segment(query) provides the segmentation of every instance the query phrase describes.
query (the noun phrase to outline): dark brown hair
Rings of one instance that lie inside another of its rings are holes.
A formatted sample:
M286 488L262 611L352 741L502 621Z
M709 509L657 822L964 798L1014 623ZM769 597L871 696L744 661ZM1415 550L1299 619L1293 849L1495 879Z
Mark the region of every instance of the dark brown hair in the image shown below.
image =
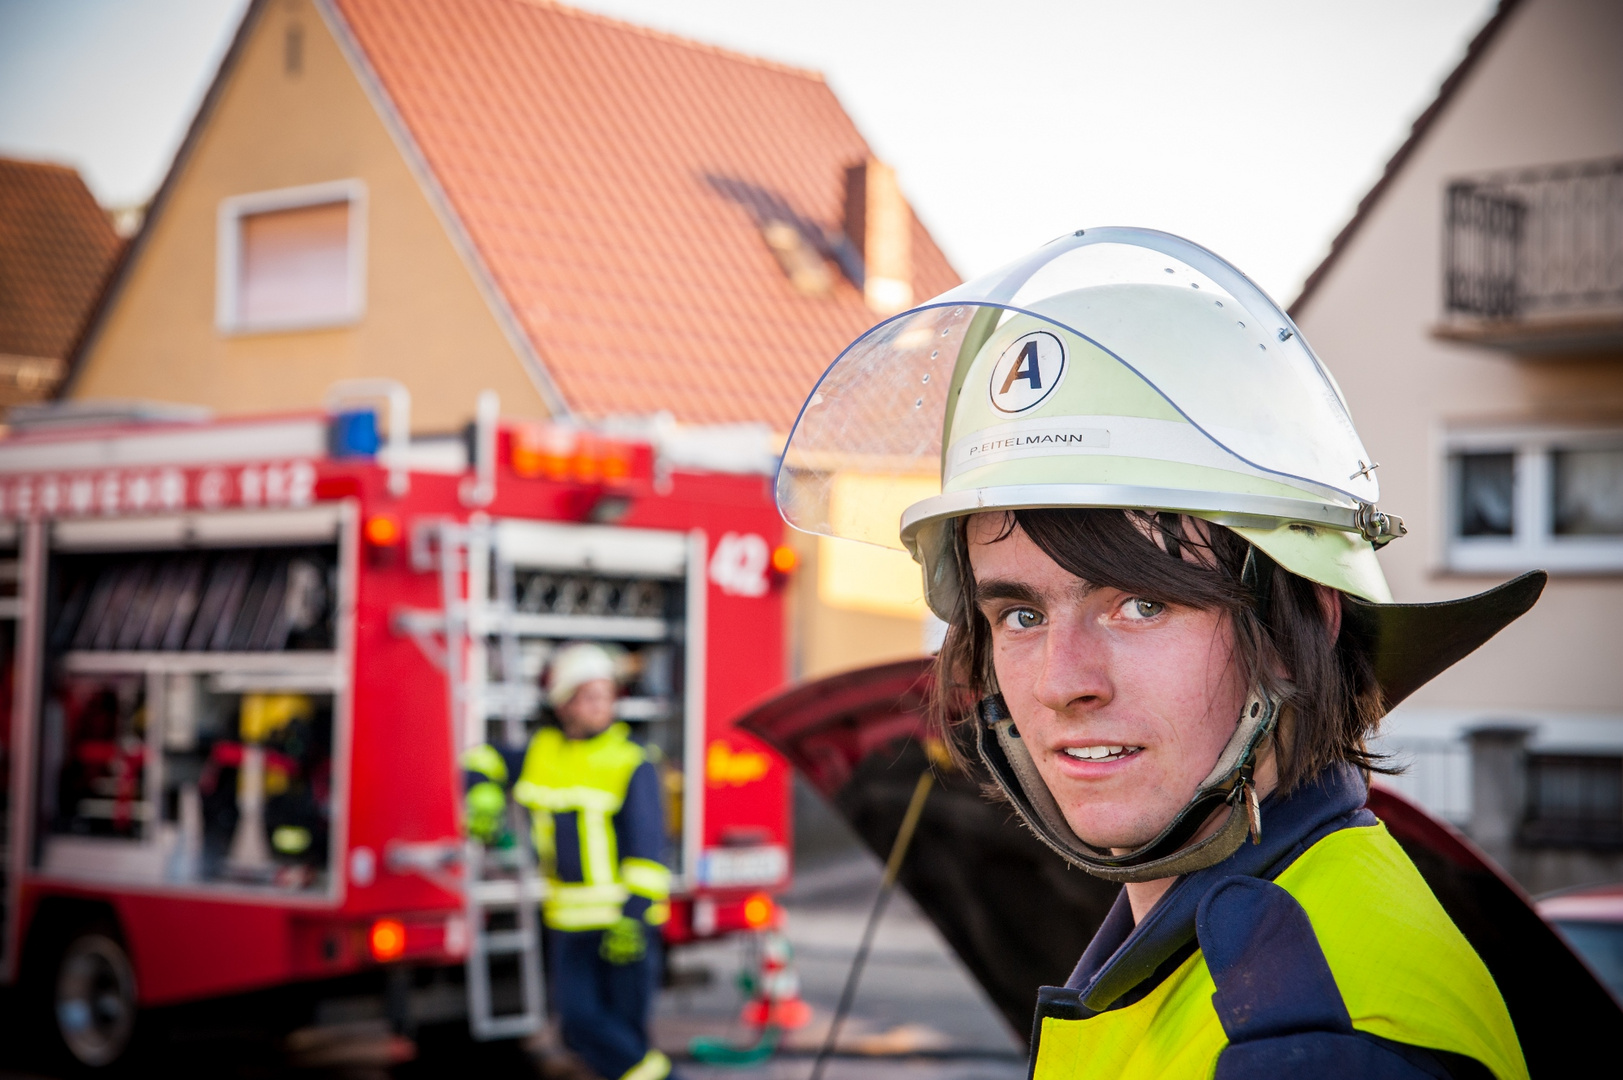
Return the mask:
M1335 762L1349 762L1369 771L1391 772L1365 745L1385 710L1369 654L1354 635L1345 633L1333 641L1314 584L1280 567L1242 537L1225 528L1175 514L1149 514L1107 509L1037 509L1008 511L999 541L1020 529L1061 568L1095 586L1117 589L1152 601L1225 613L1233 622L1237 661L1249 685L1261 685L1287 704L1273 742L1282 793ZM945 734L965 719L967 703L995 690L989 624L975 603L975 582L969 559L967 517L954 522L952 539L960 583L936 665L934 713Z

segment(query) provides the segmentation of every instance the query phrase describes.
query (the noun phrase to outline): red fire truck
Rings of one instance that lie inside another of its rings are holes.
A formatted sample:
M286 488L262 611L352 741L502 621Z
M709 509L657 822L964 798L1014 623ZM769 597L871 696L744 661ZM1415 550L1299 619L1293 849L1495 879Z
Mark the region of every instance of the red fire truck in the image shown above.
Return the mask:
M47 412L0 440L1 678L5 834L3 976L51 1008L59 1046L85 1067L112 1064L126 1051L140 1009L386 970L397 1006L421 1021L465 1018L477 1038L516 1037L539 1028L542 1012L535 905L542 888L522 841L485 850L462 837L460 750L490 739L520 742L541 711L537 679L560 642L593 639L611 647L623 673L619 714L657 754L666 787L677 898L666 936L674 943L763 925L789 875L788 778L784 761L730 720L785 680L782 578L793 568L764 474L691 468L650 439L616 438L558 424L499 422L494 394L483 395L467 432L442 439L411 439L408 396L398 384L377 380L338 385L323 413L209 421L166 409Z

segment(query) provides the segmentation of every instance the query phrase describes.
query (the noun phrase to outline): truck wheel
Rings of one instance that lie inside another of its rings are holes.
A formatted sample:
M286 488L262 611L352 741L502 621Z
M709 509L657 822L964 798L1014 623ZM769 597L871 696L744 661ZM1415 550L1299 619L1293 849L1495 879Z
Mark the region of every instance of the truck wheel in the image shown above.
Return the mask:
M55 970L53 1008L56 1036L71 1061L92 1070L111 1066L125 1056L134 1035L137 1009L134 970L125 948L111 934L100 928L89 928L71 937L61 952Z

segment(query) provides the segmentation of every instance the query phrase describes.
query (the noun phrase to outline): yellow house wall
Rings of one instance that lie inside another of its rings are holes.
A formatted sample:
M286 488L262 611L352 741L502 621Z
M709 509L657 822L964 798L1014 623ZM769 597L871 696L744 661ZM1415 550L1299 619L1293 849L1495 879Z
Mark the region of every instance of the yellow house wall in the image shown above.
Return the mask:
M74 398L145 398L203 404L226 414L309 408L340 378L387 376L404 382L411 391L417 431L451 430L471 418L476 394L487 387L499 391L505 416L544 416L549 411L464 260L323 20L308 0L280 0L263 11L179 175L68 394ZM320 330L226 334L215 328L217 221L220 202L230 196L345 179L360 179L367 188L366 307L354 325ZM302 64L295 74L286 69L287 34L294 28L302 37Z
M921 616L886 614L827 601L822 560L829 543L851 544L855 541L828 541L789 529L785 540L794 546L800 559L790 604L792 671L802 678L811 679L843 671L923 654L924 626ZM922 594L922 580L917 591Z

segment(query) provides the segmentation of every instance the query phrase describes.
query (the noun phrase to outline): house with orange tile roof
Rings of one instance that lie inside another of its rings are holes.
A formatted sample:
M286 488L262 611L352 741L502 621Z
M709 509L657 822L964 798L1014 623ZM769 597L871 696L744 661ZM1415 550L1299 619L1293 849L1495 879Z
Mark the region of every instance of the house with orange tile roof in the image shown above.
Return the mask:
M460 430L482 389L496 390L505 415L624 426L655 415L693 444L748 448L769 463L814 381L843 347L882 316L957 284L957 276L821 76L538 0L255 0L74 359L63 393L69 399L163 399L239 414L318 406L331 383L360 376L393 378L408 387L419 432ZM796 592L797 669L811 675L919 651L924 613L917 570L899 552L855 552L794 537L803 557Z
M75 169L55 164L0 158L0 408L41 401L57 389L87 317L94 307L123 243Z

